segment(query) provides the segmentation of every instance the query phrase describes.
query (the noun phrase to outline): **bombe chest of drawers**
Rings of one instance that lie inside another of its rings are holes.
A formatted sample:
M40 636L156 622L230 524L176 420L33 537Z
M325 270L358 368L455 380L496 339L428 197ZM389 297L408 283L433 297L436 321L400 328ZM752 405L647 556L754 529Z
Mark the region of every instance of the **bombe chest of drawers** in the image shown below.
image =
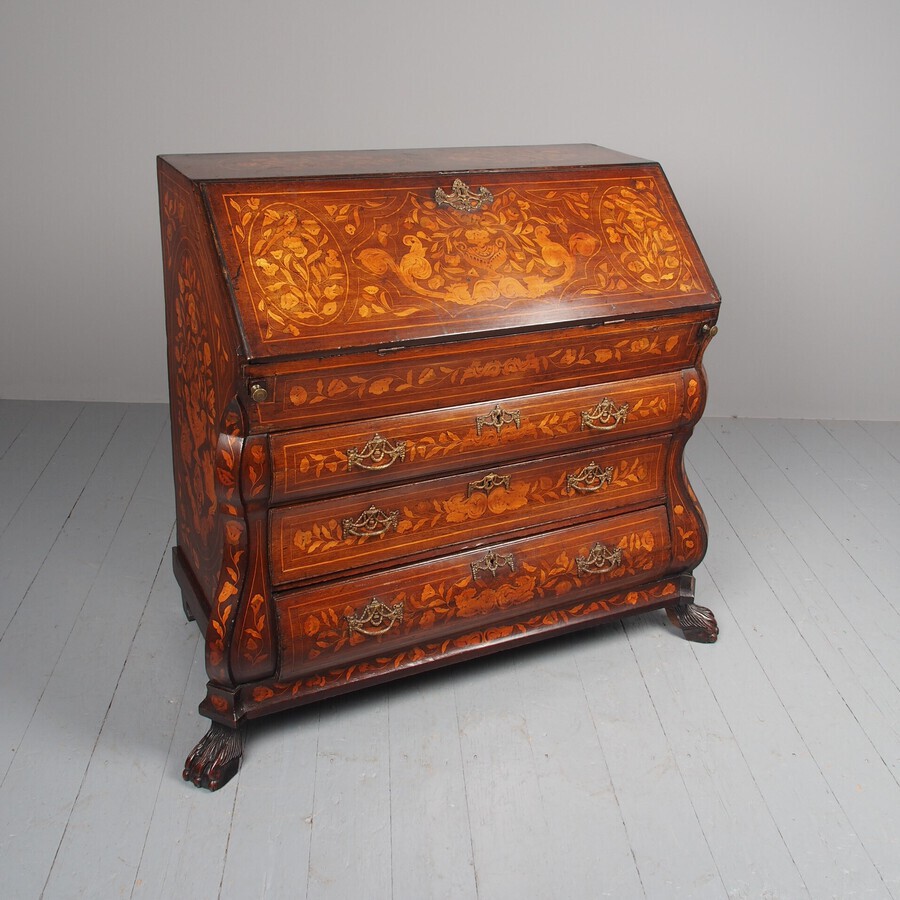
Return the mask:
M683 448L703 410L707 390L700 357L715 328L720 298L659 164L589 145L439 150L167 156L158 160L177 522L174 566L187 614L204 633L208 689L200 710L213 724L187 760L184 778L214 790L236 774L245 720L379 682L642 611L663 607L688 639L712 642L718 633L713 614L693 602L693 570L706 553L706 524L683 469Z

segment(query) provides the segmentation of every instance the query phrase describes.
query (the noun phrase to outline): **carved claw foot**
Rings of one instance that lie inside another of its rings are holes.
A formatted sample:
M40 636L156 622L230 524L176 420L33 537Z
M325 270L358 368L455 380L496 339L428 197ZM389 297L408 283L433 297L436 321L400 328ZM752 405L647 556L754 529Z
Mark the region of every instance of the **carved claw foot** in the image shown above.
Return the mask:
M198 787L216 791L230 780L238 771L242 757L243 739L241 729L230 728L214 722L187 758L183 774L184 780L192 782Z
M668 607L666 613L671 623L683 631L684 636L687 640L704 643L711 643L716 642L719 630L713 613L707 608L690 603Z

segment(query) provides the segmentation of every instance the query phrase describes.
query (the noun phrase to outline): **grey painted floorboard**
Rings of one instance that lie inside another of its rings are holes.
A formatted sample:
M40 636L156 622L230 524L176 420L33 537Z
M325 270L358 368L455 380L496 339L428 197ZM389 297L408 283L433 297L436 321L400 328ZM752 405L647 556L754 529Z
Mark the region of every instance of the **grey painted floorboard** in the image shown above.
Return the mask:
M602 647L578 660L592 719L605 757L646 897L723 897L726 890L675 752L666 735L628 639L620 624L601 629ZM682 664L690 664L690 646L683 644ZM678 640L678 634L669 632L671 640Z
M31 401L17 400L0 400L0 460L35 415L39 405Z
M112 543L120 523L165 422L165 407L138 405L129 409L103 453L0 641L0 719L4 724L5 741L0 746L0 780L8 769L19 741L24 733ZM39 642L41 653L33 652Z
M869 580L889 602L896 618L900 618L900 606L895 603L900 593L900 553L884 535L869 521L852 500L836 487L834 482L827 474L793 437L782 422L774 420L748 420L746 429L761 445L780 469L786 473L792 483L821 520L841 543Z
M241 899L303 896L307 879L314 814L319 707L313 706L286 715L261 721L249 731L245 748L246 765L240 773L221 885L221 898ZM189 748L177 747L184 756Z
M197 704L204 695L205 677L203 644L198 641L159 787L150 817L131 896L137 898L191 898L195 900L211 900L219 895L239 779L234 779L215 793L201 792L180 778L186 755L207 729L208 723L197 715ZM176 611L181 616L180 602Z
M859 423L855 422L828 421L820 423L838 442L875 480L895 501L900 502L900 462Z
M462 756L471 842L479 897L483 900L524 896L552 896L553 871L558 861L546 856L547 839L551 826L540 787L535 750L528 731L527 716L513 658L506 656L465 667L454 673L458 725Z
M182 782L183 759L207 726L196 710L206 682L197 626L185 622L168 560L174 511L164 407L0 402L0 566L0 897L382 898L639 897L900 897L900 427L895 423L707 421L689 445L689 471L710 522L711 549L698 574L698 600L716 611L722 635L713 647L685 643L660 612L310 707L249 726L244 767L233 782L213 795Z
M55 453L84 408L83 404L68 402L35 403L35 414L10 443L0 462L0 536L4 532L21 504ZM100 409L100 405L91 405L95 413Z
M765 450L737 421L711 422L693 438L691 460L698 459L704 445L704 432L709 432L723 448L737 471L779 526L779 531L772 533L764 525L761 534L771 554L801 559L806 566L802 576L807 586L797 592L800 599L809 598L809 616L816 619L828 618L831 622L824 628L831 641L839 642L853 630L895 686L900 687L900 620L893 605L870 579L865 571L783 471ZM741 487L734 472L723 475L734 494Z
M178 606L177 591L168 575L169 549L167 545L149 599L117 685L59 847L44 897L69 897L72 884L82 885L85 897L119 897L131 894L161 779L179 775L165 769L172 737L198 637L195 627L171 614ZM102 843L96 842L92 826L98 821L104 822L106 837Z
M397 898L444 898L458 900L477 897L464 774L457 721L453 671L446 670L430 674L426 679L414 679L395 685L388 695L389 709L392 876L393 896Z
M859 424L896 459L900 462L900 422L867 422Z
M733 490L716 490L716 500L781 605L774 613L783 624L788 618L823 670L836 691L861 724L890 767L896 778L900 773L900 760L891 758L900 730L900 690L879 662L854 624L856 617L847 605L836 601L827 580L822 580L791 543L791 536L780 529L752 487L759 484L760 468L766 458L763 449L733 424L726 428L714 429L721 451L703 432L697 436L697 454L703 458L707 487L730 485ZM729 451L738 458L746 484L736 481L734 462L725 455Z
M389 690L374 689L368 698L358 694L338 703L331 701L322 704L319 717L317 753L314 760L315 774L313 817L306 888L308 898L323 898L369 896L391 897L391 830L392 802L390 786Z
M604 751L593 716L581 670L590 667L593 656L603 657L606 641L619 639L618 628L614 627L583 634L527 650L514 658L519 689L523 702L527 734L532 748L541 801L548 823L543 857L559 897L578 897L589 891L593 897L639 897L643 891L637 864ZM598 836L602 836L602 852L598 852ZM556 810L567 810L567 815L561 817Z
M69 428L26 495L10 517L9 524L0 536L0 636L4 633L78 499L85 485L126 412L126 406L115 404L90 404L84 408ZM14 473L4 473L4 479L14 481ZM43 458L38 448L34 448L36 457ZM55 441L55 431L50 441Z
M869 471L861 464L820 423L807 421L784 422L784 428L831 480L835 487L865 517L872 529L888 541L895 552L900 551L900 517L896 499L882 487Z
M0 856L18 859L11 873L13 890L24 896L35 896L43 889L93 753L104 720L161 562L173 523L172 502L156 500L157 484L171 454L165 435L158 442L115 537L113 543L0 787Z
M772 704L773 717L783 708L791 723L783 728L782 747L792 745L797 759L809 758L815 766L804 773L813 783L818 773L831 796L821 811L823 818L828 810L829 826L818 825L823 844L817 847L824 862L833 846L843 846L847 869L869 877L874 888L877 884L869 871L874 867L878 878L894 886L898 872L891 833L900 801L896 779L823 665L803 635L808 628L800 615L796 623L790 615L797 603L784 578L767 580L765 570L773 571L761 547L748 547L727 519L728 511L749 505L745 484L735 478L723 478L716 467L716 456L724 466L728 458L706 433L698 434L692 458L703 473L702 486L713 494L704 506L711 528L717 536L717 550L709 555L706 566L719 587L752 652L762 668L778 705ZM724 684L721 679L711 682L715 691ZM839 885L827 884L819 889L834 891ZM723 704L726 717L734 705ZM732 502L727 496L733 491L739 492ZM813 885L811 873L805 875L807 884ZM767 690L761 683L757 691Z
M699 822L729 894L741 897L807 897L808 891L736 737L722 711L697 659L707 648L700 647L686 655L683 644L673 640L664 617L659 613L627 621L625 630L653 706L675 758ZM721 638L721 654L727 655L737 635L726 631ZM706 583L702 573L698 573L699 591L705 596ZM748 843L747 834L753 834L753 841Z

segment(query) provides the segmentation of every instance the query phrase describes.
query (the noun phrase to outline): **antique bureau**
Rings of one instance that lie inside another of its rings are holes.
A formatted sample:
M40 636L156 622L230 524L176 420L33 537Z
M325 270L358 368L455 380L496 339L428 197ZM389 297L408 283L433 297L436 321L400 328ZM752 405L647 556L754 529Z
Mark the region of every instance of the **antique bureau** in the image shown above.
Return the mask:
M712 642L718 633L713 614L693 603L693 571L706 552L706 523L683 469L683 448L703 410L707 390L700 357L716 329L719 296L659 164L589 145L479 149L166 156L158 160L177 520L174 566L187 614L204 632L208 690L199 710L213 725L187 759L184 778L214 790L235 774L241 761L243 721L323 697L661 606L690 640Z

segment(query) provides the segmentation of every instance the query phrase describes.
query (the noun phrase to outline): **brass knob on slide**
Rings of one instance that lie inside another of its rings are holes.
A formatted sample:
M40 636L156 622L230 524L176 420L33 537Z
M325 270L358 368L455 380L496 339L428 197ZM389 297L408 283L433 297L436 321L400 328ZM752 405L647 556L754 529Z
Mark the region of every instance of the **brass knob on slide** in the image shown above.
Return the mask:
M265 402L268 398L268 392L264 385L260 383L254 383L250 385L250 396L253 401L259 403Z

